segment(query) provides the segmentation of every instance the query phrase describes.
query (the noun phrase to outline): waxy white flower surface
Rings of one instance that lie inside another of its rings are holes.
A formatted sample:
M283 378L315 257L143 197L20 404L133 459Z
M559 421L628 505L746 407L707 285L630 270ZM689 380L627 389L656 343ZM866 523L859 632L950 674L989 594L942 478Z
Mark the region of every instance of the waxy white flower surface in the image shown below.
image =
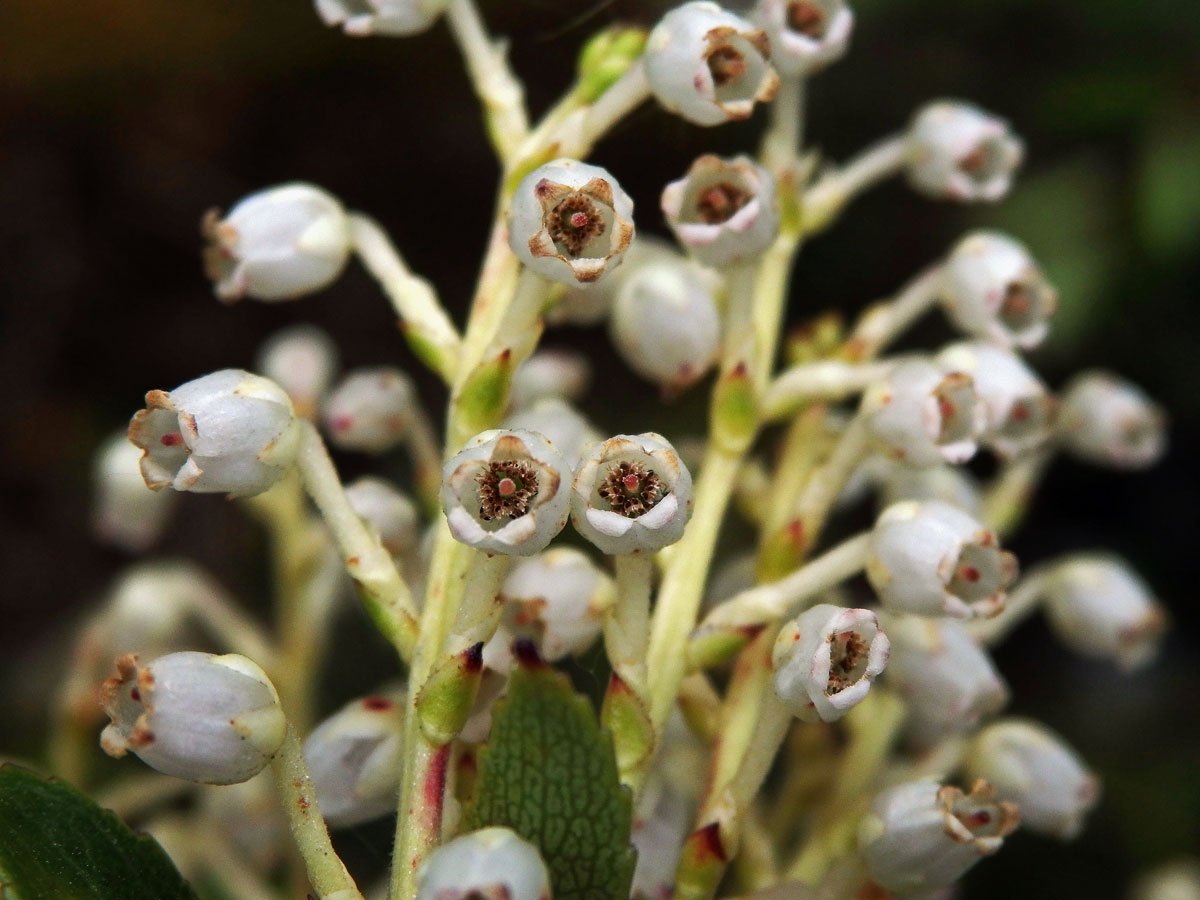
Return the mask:
M814 74L844 55L848 47L854 24L853 11L841 0L758 0L750 14L751 20L766 32L771 50L771 62L782 76L805 77Z
M355 370L347 374L328 397L322 409L323 422L332 442L339 448L377 454L400 445L410 424L413 409L418 402L415 386L409 376L395 366L382 366Z
M770 49L766 34L738 16L707 0L696 0L671 9L651 31L646 43L644 61L646 79L653 94L663 107L698 125L709 126L749 117L756 103L772 100L778 88L778 76L769 63Z
M346 496L356 514L366 522L377 534L383 547L394 556L403 556L415 550L420 540L420 518L415 504L408 496L388 481L370 476L363 476L346 487Z
M447 0L315 0L316 10L326 25L341 26L348 36L407 36L422 32L431 27L447 5Z
M600 167L570 159L559 159L540 166L521 180L512 199L508 219L510 248L525 265L546 279L568 285L591 284L619 265L634 236L633 202L609 172Z
M1155 464L1166 451L1166 414L1139 387L1119 376L1105 371L1091 370L1076 375L1062 391L1058 435L1063 445L1072 455L1091 463L1121 469L1140 470Z
M747 156L725 159L708 153L696 159L684 177L667 185L662 192L661 206L668 223L681 245L701 263L718 268L755 258L769 247L779 232L780 222L774 178Z
M650 432L636 435L619 435L594 445L576 471L571 494L571 519L576 530L603 552L610 555L656 551L679 540L692 513L692 478L670 442L658 434Z
M112 721L101 734L101 746L110 756L121 757L131 750L148 765L165 774L202 783L229 784L244 781L261 771L285 740L286 722L276 691L263 670L245 657L234 654L222 656L185 650L163 656L142 667L132 653L117 659L117 676L108 679L101 688L101 703Z
M571 471L568 464L551 442L541 434L521 430L490 430L476 436L444 466L441 497L449 528L456 540L489 554L530 556L543 550L566 524L570 492L563 476Z
M338 369L338 350L331 337L323 330L315 326L302 324L283 329L271 335L258 351L256 370L278 384L288 393L298 414L308 418L315 417L322 400L328 392Z
M297 182L270 188L244 198L222 218L215 210L208 213L202 224L207 243L204 258L207 275L214 283L217 297L228 303L247 297L263 301L290 300L320 290L338 278L350 254L348 218L340 202L329 193L313 185Z
M1064 840L1074 839L1082 830L1085 816L1099 799L1099 782L1075 752L1063 739L1040 723L1022 719L1004 719L986 727L974 737L966 756L965 770L970 779L983 778L993 786L998 797L1019 806L1022 823L1032 830Z
M380 817L396 809L403 763L403 707L396 697L373 695L352 701L316 726L303 744L303 755L310 771L319 808L327 823L334 827L346 827Z
M168 486L176 490L249 496L268 489L293 466L299 443L300 426L287 393L274 382L242 370L226 369L198 378L168 392L156 390L146 393L147 408L135 414L128 429L129 440L142 451L141 471L147 485L155 491Z
M963 467L946 464L924 468L916 468L897 463L882 457L874 457L881 463L872 474L880 488L879 505L880 511L902 501L918 501L935 500L950 504L978 519L982 514L982 489L978 479Z
M1018 809L1011 803L997 799L990 785L978 780L968 795L959 789L930 780L904 783L888 789L877 796L858 827L858 846L872 878L886 890L902 895L944 887L954 882L983 857L993 854L1002 846L1004 838L1016 829L1019 819Z
M530 558L516 562L500 588L505 605L504 620L511 635L534 634L543 659L551 662L586 651L600 634L605 610L613 601L613 581L584 553L572 548L553 548Z
M417 900L467 900L472 897L488 900L550 900L549 874L536 847L507 828L492 827L462 835L441 845L422 863L417 875Z
M1134 670L1152 661L1156 656L1167 625L1167 614L1148 586L1122 558L1106 554L1080 554L1056 565L1047 576L1044 607L1049 621L1059 639L1081 655L1111 660L1124 670Z
M545 397L507 416L503 424L505 428L530 431L545 435L561 452L572 468L578 465L583 455L602 434L575 406L565 400L555 397Z
M968 334L1004 347L1032 348L1040 344L1048 332L1050 319L1058 307L1058 293L1047 281L1038 265L1023 245L1007 235L991 231L976 231L966 236L952 249L941 271L939 297L942 307L955 326Z
M980 442L993 449L1001 458L1011 459L1045 444L1052 437L1058 403L1041 380L1015 353L982 341L949 345L939 353L936 360L947 369L967 373L972 379L975 391L986 411L986 425Z
M962 202L999 200L1008 192L1013 174L1023 158L1023 143L1010 130L1006 122L970 104L956 101L937 101L922 107L911 124L906 137L909 180L915 189L936 199L948 199Z
M143 453L129 441L126 429L110 436L96 452L93 464L93 494L91 516L93 534L104 542L129 551L140 552L147 550L158 540L174 507L175 496L170 492L154 491L149 489L140 471L140 463Z
M899 364L884 378L867 387L859 407L867 428L877 446L891 458L918 467L965 462L976 453L978 437L986 427L986 410L977 396L970 376L960 372L949 372L927 359L913 359Z
M776 694L803 721L836 721L865 698L874 680L883 670L888 659L890 643L880 629L876 614L864 609L848 609L829 604L818 604L782 627L773 649L774 685Z
M515 370L510 391L510 405L514 410L527 407L540 400L552 397L571 402L578 402L586 392L592 380L592 367L586 356L576 351L564 349L542 349L534 353Z

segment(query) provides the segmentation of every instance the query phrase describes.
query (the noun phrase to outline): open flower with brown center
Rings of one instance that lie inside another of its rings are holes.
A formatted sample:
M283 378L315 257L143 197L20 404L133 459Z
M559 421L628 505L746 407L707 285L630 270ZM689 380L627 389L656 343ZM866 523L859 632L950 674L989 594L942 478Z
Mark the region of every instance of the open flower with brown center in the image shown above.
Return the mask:
M773 64L782 76L804 77L812 74L841 57L847 49L854 22L853 14L842 0L758 0L750 16L766 33L770 42Z
M765 32L714 3L698 0L675 8L665 15L648 37L644 59L646 78L652 93L665 108L696 124L710 126L749 117L756 102L771 101L778 88L778 76L769 63L770 49Z
M1023 158L1023 143L1010 130L1006 122L966 102L938 101L922 107L910 126L907 135L908 175L913 188L936 199L947 199L965 202L998 200L1008 192L1013 174Z
M606 169L570 159L559 159L539 167L522 179L513 197L508 219L510 247L523 263L547 279L571 286L594 282L618 264L633 239L632 201Z
M745 155L727 159L709 154L696 159L685 177L667 185L662 194L661 206L668 223L681 244L699 261L714 268L756 257L773 242L778 233L780 225L774 178Z
M773 651L775 693L804 721L837 721L866 696L875 677L883 671L889 654L890 642L880 629L876 615L866 609L846 609L830 604L821 604L808 610L784 626L777 639Z
M446 463L443 472L442 503L451 532L456 539L489 554L528 556L543 550L565 525L569 499L561 475L570 469L552 443L541 434L520 430L493 430L476 435L465 448Z
M572 523L581 534L606 554L613 555L658 550L680 539L691 513L692 491L691 476L671 444L656 432L637 435L619 435L594 445L575 474L571 503Z

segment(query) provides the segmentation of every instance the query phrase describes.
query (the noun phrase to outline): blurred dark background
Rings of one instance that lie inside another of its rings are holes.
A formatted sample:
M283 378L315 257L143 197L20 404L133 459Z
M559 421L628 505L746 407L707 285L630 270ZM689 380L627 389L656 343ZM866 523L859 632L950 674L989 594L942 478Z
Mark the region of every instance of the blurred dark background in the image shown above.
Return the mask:
M68 627L129 559L92 541L87 530L90 454L141 405L141 395L225 366L249 366L263 337L287 322L314 321L334 334L347 366L397 361L415 373L435 410L444 397L410 357L376 288L357 266L320 296L289 304L217 306L199 268L199 216L263 186L295 179L312 180L383 221L415 269L434 281L460 322L489 218L495 170L457 53L443 26L419 38L353 40L322 27L308 2L81 0L74 3L9 0L0 7L0 394L3 512L0 522L0 684L5 685L0 747L34 751L47 659ZM851 53L810 86L811 142L835 160L904 125L913 109L932 96L966 97L1008 118L1027 142L1028 162L1011 197L998 206L965 208L929 203L894 182L855 203L838 227L806 246L793 284L792 322L833 306L849 313L890 292L973 226L1006 228L1028 244L1061 291L1063 305L1048 342L1032 359L1053 386L1082 366L1107 366L1133 378L1170 410L1172 448L1164 464L1145 474L1115 474L1064 461L1054 466L1035 513L1011 544L1026 565L1065 551L1109 546L1132 560L1170 606L1176 623L1160 663L1129 678L1064 653L1038 622L1028 624L997 656L1015 691L1014 711L1041 717L1071 740L1104 776L1105 798L1081 841L1065 847L1023 835L968 879L966 897L1120 897L1135 870L1200 846L1200 685L1196 603L1197 411L1200 401L1200 14L1182 1L863 0ZM651 24L669 3L508 0L483 4L494 30L508 36L535 115L568 83L577 47L592 30L617 20ZM763 120L702 131L646 105L599 147L595 156L635 196L639 229L663 232L656 194L702 151L731 152L754 146ZM250 603L264 591L261 538L232 505L215 498L184 496L162 551L197 558ZM667 430L703 410L702 390L665 413L654 393L618 366L603 331L565 331L546 340L587 348L602 373L587 405L604 431ZM931 320L921 339L941 340L946 327Z

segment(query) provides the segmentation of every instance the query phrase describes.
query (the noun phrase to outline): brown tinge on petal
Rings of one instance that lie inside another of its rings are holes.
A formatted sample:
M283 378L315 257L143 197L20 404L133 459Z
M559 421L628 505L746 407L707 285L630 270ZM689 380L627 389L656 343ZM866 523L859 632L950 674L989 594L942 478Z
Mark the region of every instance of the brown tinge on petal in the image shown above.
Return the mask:
M554 257L558 257L559 253L547 231L543 229L530 238L528 245L531 255L536 258L549 256Z
M496 439L496 444L490 456L491 460L498 460L517 459L526 460L531 458L529 451L521 437L511 434L504 434Z
M561 201L574 192L572 188L562 184L541 178L534 188L535 195L544 211L548 212L556 207Z
M631 222L620 220L619 226L616 230L616 239L611 251L613 255L618 255L624 252L629 246L634 236L635 230L634 226Z
M607 180L597 177L590 180L577 190L578 192L588 196L602 203L611 208L614 204L612 189L610 184Z
M122 685L134 679L137 674L137 658L135 654L129 653L118 657L115 662L117 674L105 680L99 689L99 698L102 706L106 707L115 701Z

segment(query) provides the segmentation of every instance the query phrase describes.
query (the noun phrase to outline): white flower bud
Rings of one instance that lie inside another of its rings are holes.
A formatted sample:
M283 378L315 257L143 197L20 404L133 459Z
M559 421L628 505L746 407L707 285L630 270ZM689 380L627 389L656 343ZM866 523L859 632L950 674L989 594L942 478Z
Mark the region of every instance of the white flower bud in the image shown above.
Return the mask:
M896 463L877 456L886 466L876 470L875 476L880 487L879 501L881 510L903 501L939 501L955 506L977 519L981 517L983 507L981 486L978 480L962 467L949 465L915 468Z
M407 36L422 32L430 28L447 5L447 0L315 0L316 11L327 26L341 26L348 36Z
M1128 896L1129 900L1200 900L1200 861L1193 857L1184 857L1169 861L1139 875Z
M169 492L157 492L149 489L140 471L142 452L129 441L125 430L110 436L95 453L93 466L92 532L99 540L131 552L146 551L161 535L176 498Z
M1075 456L1091 463L1122 469L1143 469L1155 464L1166 450L1166 414L1135 385L1119 376L1105 371L1092 370L1076 375L1062 391L1058 431L1064 446Z
M1133 670L1151 661L1157 654L1160 642L1167 625L1167 614L1149 588L1125 561L1116 556L1083 553L1058 564L1047 575L1044 606L1050 623L1060 640L1082 655L1115 661L1122 669Z
M507 828L491 827L459 836L435 849L418 870L416 900L466 900L471 897L487 900L550 900L549 874L536 847Z
M1015 830L1019 821L1017 808L1009 802L996 800L991 787L985 782L976 782L970 794L934 781L916 781L898 785L882 792L874 800L859 826L858 845L872 878L886 890L900 894L931 890L952 884L981 858L999 851L1005 837Z
M685 389L705 374L716 361L720 342L720 317L715 298L716 280L713 274L682 258L645 264L624 280L618 293L610 321L610 336L620 356L637 374L673 393Z
M382 366L355 370L347 374L328 397L324 405L322 416L325 427L335 445L343 449L379 454L398 446L410 426L412 409L418 402L415 386L409 376L396 367Z
M692 482L690 474L669 442L659 434L649 432L636 435L618 435L595 445L575 473L572 489L571 516L575 529L603 552L610 555L656 551L680 539L692 512Z
M632 217L634 203L608 171L600 167L570 159L559 159L539 167L522 179L512 199L508 219L510 248L523 263L544 278L567 285L592 283L619 265L634 236Z
M242 370L225 369L191 381L169 392L154 390L146 395L147 408L135 414L127 431L130 441L144 452L140 464L145 483L155 491L170 485L174 490L249 496L267 490L292 466L299 445L300 427L287 392L269 380Z
M987 424L980 440L1003 458L1012 458L1044 444L1051 436L1057 411L1057 402L1037 375L1014 352L983 342L951 344L938 354L937 361L947 369L965 373L972 378L975 391L986 412Z
M717 268L754 258L767 249L778 235L780 223L774 178L745 155L726 159L708 153L696 159L684 177L667 185L661 195L661 206L668 224L681 244L701 263Z
M1008 690L986 652L977 644L963 625L953 620L889 615L881 621L892 645L885 679L906 699L913 729L921 738L932 742L948 735L961 734L974 728L983 717L997 713L1008 701Z
M379 537L383 547L393 556L403 556L415 550L421 538L419 516L416 506L410 498L386 480L365 475L346 487L346 496L356 514L370 525Z
M1004 234L990 231L976 231L968 235L955 245L941 270L940 301L947 315L956 327L970 335L987 340L1004 347L1032 348L1041 343L1048 331L1048 322L1057 309L1058 293L1049 283L1024 245Z
M578 401L584 395L592 379L591 365L586 356L576 351L564 349L543 349L534 353L515 370L510 391L510 401L512 409L523 409L544 398L557 398L573 402Z
M769 102L778 90L779 78L769 63L770 49L765 33L715 3L698 0L674 8L663 17L649 35L644 52L645 75L650 89L663 107L698 125L709 126L749 117L756 102Z
M922 467L937 465L945 462L960 463L972 458L977 448L977 436L985 429L986 411L976 394L970 376L960 372L949 372L926 359L915 359L898 364L887 376L871 385L864 393L860 408L870 435L882 451L892 458L913 466Z
M540 434L518 430L491 430L477 435L468 442L465 448L447 462L443 470L442 503L450 530L456 539L488 554L530 556L543 550L566 524L569 492L562 475L570 472L569 466L551 442Z
M352 701L317 726L303 743L303 754L311 774L318 804L325 819L331 827L347 827L382 816L396 809L403 763L403 706L389 696L373 695Z
M202 224L207 244L204 254L206 273L215 284L216 297L228 303L247 297L264 301L290 300L323 289L338 277L347 262L350 250L348 220L342 205L335 197L314 185L296 182L266 189L242 199L222 220L215 209L207 214Z
M573 406L564 400L554 397L548 397L537 401L530 406L511 414L505 419L503 427L513 430L526 430L544 435L558 448L573 469L578 464L584 454L601 436L595 427Z
M1018 573L1016 557L1000 548L997 535L962 510L944 502L934 501L906 501L889 506L878 518L871 534L869 554L866 566L867 577L886 608L915 615L965 617L995 615L1003 609L1006 589Z
M100 620L101 641L98 650L104 656L103 665L107 671L115 657L134 652L157 655L167 652L186 635L185 626L190 616L207 607L212 597L224 599L224 591L211 575L193 563L185 560L156 559L132 565L123 571L110 590Z
M806 78L843 56L848 46L854 23L853 13L842 0L758 0L751 13L752 20L765 31L769 39L772 63L781 75Z
M630 245L618 267L596 283L568 286L560 301L545 312L544 319L548 325L561 325L592 326L603 322L608 316L619 288L625 279L642 265L663 260L676 260L681 257L673 243L653 235L639 234L637 240Z
M244 781L261 771L284 741L287 723L276 692L263 670L247 658L234 654L223 656L187 651L165 655L142 667L134 655L126 655L117 659L117 676L108 679L101 689L101 703L112 721L101 734L101 746L111 756L120 757L130 750L155 770L180 778L210 784L229 784Z
M586 651L601 632L604 609L612 601L613 581L581 551L570 548L555 548L516 563L502 584L501 594L505 602L505 621L512 634L541 636L538 642L542 658L551 662Z
M837 721L866 696L876 676L882 672L889 655L889 640L880 630L876 614L864 609L847 609L829 604L821 604L811 608L783 627L773 647L774 685L776 694L803 721Z
M282 329L269 337L259 350L256 363L257 371L278 384L288 393L298 414L312 419L338 371L338 354L336 346L328 334L317 326L301 324Z
M908 177L915 190L937 199L949 199L962 202L998 200L1007 193L1013 173L1023 158L1023 144L1010 130L1006 122L967 103L951 101L938 101L926 105L916 115L907 132Z
M966 758L965 771L971 779L982 778L992 784L998 797L1016 803L1020 809L1022 823L1034 831L1064 840L1075 838L1082 829L1084 817L1098 799L1099 787L1097 778L1087 770L1082 760L1058 735L1036 722L1022 719L1006 719L987 726L973 739Z

